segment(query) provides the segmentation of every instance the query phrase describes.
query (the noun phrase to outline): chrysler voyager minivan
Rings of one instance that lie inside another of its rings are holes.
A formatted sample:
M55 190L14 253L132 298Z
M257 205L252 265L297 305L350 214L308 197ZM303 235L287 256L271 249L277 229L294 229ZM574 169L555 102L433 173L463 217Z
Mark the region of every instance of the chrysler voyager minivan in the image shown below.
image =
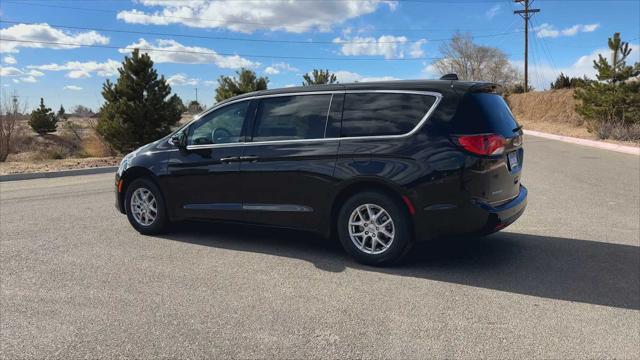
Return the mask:
M162 233L170 222L186 219L204 219L301 229L339 238L346 251L360 262L376 265L397 262L417 242L450 235L494 233L513 222L524 212L528 190L520 183L523 163L523 133L500 94L500 87L491 83L438 80L434 81L401 81L326 85L259 91L238 96L219 103L167 137L137 149L122 160L116 175L116 204L135 229L144 235Z

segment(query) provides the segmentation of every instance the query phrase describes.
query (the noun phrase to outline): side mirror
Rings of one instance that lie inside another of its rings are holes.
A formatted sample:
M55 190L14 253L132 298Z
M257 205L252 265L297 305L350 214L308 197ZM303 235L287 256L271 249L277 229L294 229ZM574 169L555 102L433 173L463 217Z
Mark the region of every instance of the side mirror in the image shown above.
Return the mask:
M174 145L179 147L180 148L186 148L186 137L184 131L180 131L176 133L170 138L170 142Z

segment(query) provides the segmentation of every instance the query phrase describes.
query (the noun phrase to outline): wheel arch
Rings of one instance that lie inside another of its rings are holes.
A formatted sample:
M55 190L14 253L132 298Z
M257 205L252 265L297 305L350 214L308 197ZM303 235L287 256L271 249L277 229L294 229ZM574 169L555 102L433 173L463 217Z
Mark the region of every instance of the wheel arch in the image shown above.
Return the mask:
M341 188L333 199L331 207L329 232L327 234L330 238L337 234L337 225L338 215L342 206L349 198L358 193L365 191L376 191L384 193L397 200L400 204L404 205L403 208L407 210L407 215L413 229L413 219L408 208L407 207L402 190L400 188L381 179L373 178L367 178L354 181Z
M141 178L146 178L153 182L160 190L165 200L166 196L160 184L156 175L150 170L144 167L140 166L135 166L129 168L121 175L120 180L123 184L119 188L119 192L118 194L121 206L121 212L126 214L125 197L129 185L135 180Z

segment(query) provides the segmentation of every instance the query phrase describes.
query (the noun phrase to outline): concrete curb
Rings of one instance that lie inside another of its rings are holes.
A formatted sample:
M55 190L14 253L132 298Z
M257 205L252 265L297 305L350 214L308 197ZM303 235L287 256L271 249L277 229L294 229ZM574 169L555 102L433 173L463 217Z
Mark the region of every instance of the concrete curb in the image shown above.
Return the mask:
M111 167L103 167L89 168L77 169L58 171L47 172L27 173L0 175L0 182L24 180L47 178L53 178L71 176L88 175L108 173L115 173L119 167L113 166Z
M602 149L624 153L635 155L640 155L640 148L637 147L621 145L592 140L583 139L564 136L546 133L537 131L529 130L524 130L525 135L529 135L549 139L570 143Z

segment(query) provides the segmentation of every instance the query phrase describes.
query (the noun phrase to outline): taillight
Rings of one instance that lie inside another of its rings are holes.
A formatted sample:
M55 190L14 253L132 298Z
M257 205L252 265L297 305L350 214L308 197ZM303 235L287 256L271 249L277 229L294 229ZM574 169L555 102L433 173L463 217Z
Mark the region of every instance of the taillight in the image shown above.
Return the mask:
M503 136L496 134L484 134L480 135L467 135L455 136L454 139L458 145L459 145L467 151L480 155L499 155L503 153L505 148L505 139Z

